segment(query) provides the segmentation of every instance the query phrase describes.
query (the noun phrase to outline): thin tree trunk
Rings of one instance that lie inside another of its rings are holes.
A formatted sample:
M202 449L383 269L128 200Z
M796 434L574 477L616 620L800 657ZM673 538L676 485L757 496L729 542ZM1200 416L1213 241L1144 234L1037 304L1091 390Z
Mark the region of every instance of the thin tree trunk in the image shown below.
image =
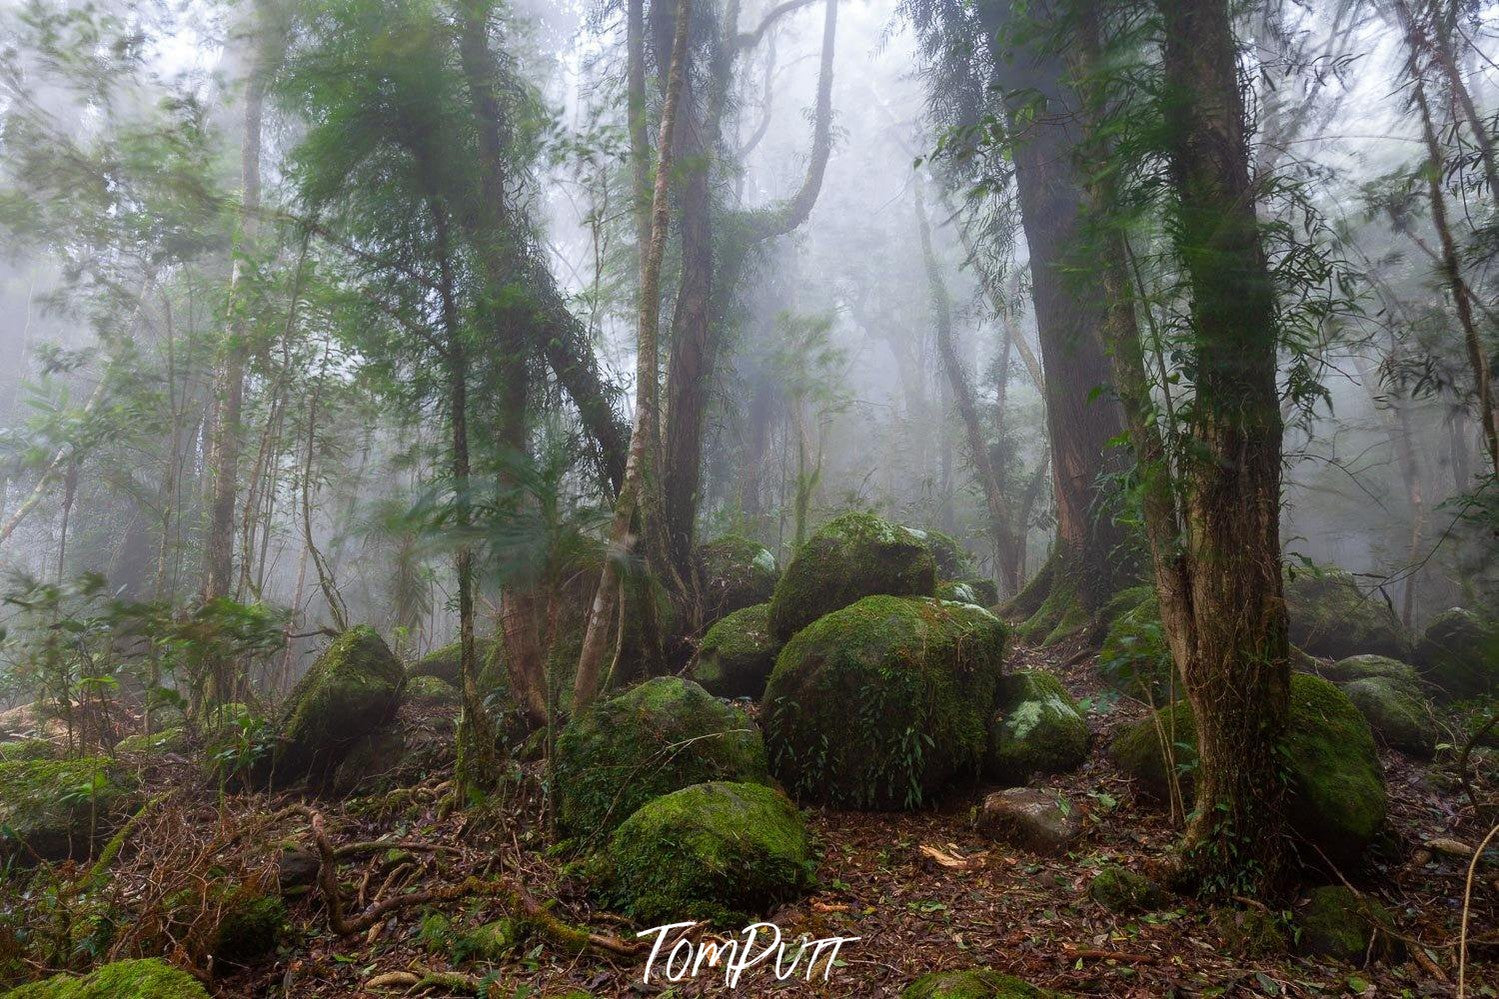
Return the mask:
M610 529L609 550L590 612L575 679L572 706L574 713L586 710L598 693L601 668L620 591L620 559L628 555L630 547L629 528L636 511L643 476L651 474L648 466L655 448L645 429L652 425L653 391L658 362L657 338L660 320L660 274L669 228L669 184L672 161L672 137L686 73L687 47L692 0L678 0L671 59L658 139L658 161L652 200L650 243L641 264L638 318L636 407L625 477L616 502Z

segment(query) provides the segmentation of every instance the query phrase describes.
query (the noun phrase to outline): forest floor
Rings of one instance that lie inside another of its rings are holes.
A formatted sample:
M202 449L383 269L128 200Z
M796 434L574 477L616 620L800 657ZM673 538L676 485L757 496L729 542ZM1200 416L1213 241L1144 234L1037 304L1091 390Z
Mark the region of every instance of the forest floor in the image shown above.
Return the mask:
M1149 916L1114 916L1088 898L1088 881L1104 862L1149 872L1167 857L1177 833L1161 806L1139 798L1104 755L1108 730L1145 712L1142 706L1102 696L1088 660L1065 648L1015 651L1011 668L1044 666L1058 672L1088 707L1097 739L1089 762L1075 773L1035 782L1058 792L1085 816L1087 831L1069 856L1043 859L985 839L971 821L983 793L979 787L918 813L859 813L811 809L808 818L823 855L815 894L770 916L789 937L859 937L808 982L800 974L780 983L764 964L747 971L734 995L893 996L924 972L986 966L1065 993L1106 996L1456 996L1457 943L1467 862L1425 845L1442 837L1471 843L1483 836L1457 790L1439 791L1427 768L1382 750L1390 794L1390 830L1363 871L1346 873L1350 883L1389 906L1411 957L1361 968L1294 956L1294 948L1254 956L1228 942L1225 912L1185 898ZM356 935L334 936L319 891L309 889L292 907L293 930L275 962L217 978L211 989L218 996L485 995L504 998L563 996L574 988L605 996L729 994L720 972L675 984L641 982L646 957L570 956L545 941L531 940L503 963L454 966L422 938L422 908L399 908ZM518 884L568 922L629 940L634 928L590 907L582 883L527 817L536 814L535 801L509 801L485 814L443 812L439 775L382 812L356 802L309 802L326 824L330 842L348 854L338 866L342 907L349 916L403 892L456 884L471 874ZM115 885L125 897L164 897L190 879L272 877L283 846L307 842L310 813L289 797L182 795L156 809L130 841L117 863ZM1475 887L1469 934L1493 940L1499 921L1499 884L1490 866ZM1499 969L1493 944L1475 951L1467 965L1467 995L1499 995ZM472 899L439 906L457 927L476 926L505 914L498 901ZM425 990L412 989L418 978L452 972ZM1307 883L1332 883L1339 875L1322 874Z

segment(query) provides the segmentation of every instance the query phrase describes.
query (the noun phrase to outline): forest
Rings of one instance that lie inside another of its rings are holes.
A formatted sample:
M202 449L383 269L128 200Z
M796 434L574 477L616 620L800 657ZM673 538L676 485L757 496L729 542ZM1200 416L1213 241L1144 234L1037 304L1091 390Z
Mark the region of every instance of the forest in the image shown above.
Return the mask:
M1491 0L0 0L0 999L815 996L968 999L1115 997L1499 997L1499 7Z

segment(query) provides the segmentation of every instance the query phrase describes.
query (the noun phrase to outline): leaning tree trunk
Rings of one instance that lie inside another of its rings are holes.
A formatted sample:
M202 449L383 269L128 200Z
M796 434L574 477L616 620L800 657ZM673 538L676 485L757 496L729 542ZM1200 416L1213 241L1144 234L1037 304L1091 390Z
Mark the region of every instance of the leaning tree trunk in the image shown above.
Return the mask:
M1176 204L1172 230L1192 298L1196 403L1189 429L1195 454L1185 457L1182 475L1185 587L1176 599L1176 574L1161 589L1174 599L1163 606L1163 623L1184 655L1178 662L1196 722L1199 746L1195 812L1183 845L1187 868L1209 892L1263 891L1284 872L1286 819L1283 780L1275 748L1286 722L1290 675L1279 535L1283 425L1277 392L1277 329L1275 292L1260 237L1230 15L1226 0L1158 0L1164 22L1165 132Z
M1063 571L1051 573L1053 606L1072 599L1068 587L1075 587L1081 611L1092 615L1118 589L1131 583L1137 570L1128 553L1127 536L1106 512L1100 477L1115 468L1112 441L1123 431L1123 413L1109 394L1094 391L1110 383L1110 366L1101 336L1107 306L1099 296L1085 292L1072 274L1082 194L1073 155L1080 134L1073 116L1065 112L1064 66L1059 55L1046 51L1044 43L1016 52L1005 51L1001 38L1009 16L1010 0L985 0L981 12L998 86L1002 89L1012 135L1015 177L1029 256L1044 383L1043 391L1057 511L1057 545L1054 557ZM1037 99L1046 101L1046 112L1032 114Z

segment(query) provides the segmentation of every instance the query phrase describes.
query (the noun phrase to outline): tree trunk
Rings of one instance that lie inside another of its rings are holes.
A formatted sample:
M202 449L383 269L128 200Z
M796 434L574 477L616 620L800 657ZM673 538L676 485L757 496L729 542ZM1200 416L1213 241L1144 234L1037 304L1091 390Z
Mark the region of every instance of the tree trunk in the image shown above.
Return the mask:
M1261 892L1276 884L1285 865L1285 802L1276 746L1286 723L1290 673L1279 539L1282 422L1277 391L1277 335L1273 284L1260 239L1230 16L1226 0L1159 0L1165 27L1165 132L1176 202L1172 231L1190 288L1195 361L1194 451L1183 468L1186 587L1174 571L1160 586L1164 626L1185 654L1178 662L1196 722L1199 746L1196 807L1183 844L1187 867L1210 893Z
M590 612L575 679L572 708L575 713L586 710L598 693L601 668L620 591L620 559L629 555L629 528L637 507L643 477L651 474L648 465L655 449L645 430L653 424L654 390L658 360L658 335L660 319L660 274L669 228L669 183L672 164L672 137L686 72L687 46L692 0L678 0L671 60L658 140L658 162L652 200L650 242L641 263L638 321L636 408L625 475L616 503L609 536L610 547Z
M1072 157L1080 134L1073 115L1067 114L1062 59L1038 46L1011 54L999 42L1008 15L1009 0L986 0L982 7L997 83L1002 88L1013 141L1015 176L1029 256L1044 383L1044 397L1056 500L1058 555L1067 570L1054 575L1054 586L1075 586L1084 611L1092 614L1121 586L1130 585L1136 570L1127 554L1126 535L1105 512L1099 476L1116 468L1111 441L1123 431L1123 417L1115 400L1094 390L1110 383L1110 367L1101 336L1106 303L1080 286L1068 272L1074 263L1081 200L1080 183ZM1046 101L1046 112L1030 115L1038 99Z

